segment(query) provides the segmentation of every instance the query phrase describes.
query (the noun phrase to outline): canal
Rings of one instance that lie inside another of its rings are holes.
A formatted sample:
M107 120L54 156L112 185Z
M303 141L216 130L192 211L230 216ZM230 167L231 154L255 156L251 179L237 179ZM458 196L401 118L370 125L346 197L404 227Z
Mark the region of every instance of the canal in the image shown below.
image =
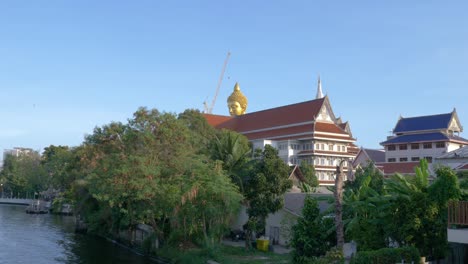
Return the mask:
M129 250L102 238L74 233L74 218L69 216L60 216L47 214L37 215L25 214L25 206L11 205L0 204L0 263L3 264L29 263L42 264L65 263L69 264L106 263L118 264L122 263L133 263L137 264L156 263L151 260L143 256L136 254Z

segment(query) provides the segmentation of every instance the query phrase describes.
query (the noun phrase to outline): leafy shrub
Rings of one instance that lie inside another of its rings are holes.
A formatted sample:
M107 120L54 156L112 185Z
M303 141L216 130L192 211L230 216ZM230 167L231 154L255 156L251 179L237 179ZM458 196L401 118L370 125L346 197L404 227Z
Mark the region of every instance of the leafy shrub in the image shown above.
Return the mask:
M403 259L405 263L411 263L412 261L415 263L419 263L420 259L420 255L418 250L414 247L404 247L400 248L383 248L378 250L372 251L365 251L357 252L356 256L351 259L351 264L366 264L370 263L377 264L393 264L402 262Z
M331 250L327 251L326 255L316 259L308 262L308 264L340 264L344 263L344 256L342 251L336 248L332 248Z
M320 214L317 199L307 196L304 202L304 206L302 210L302 216L292 228L292 234L291 245L294 249L293 254L294 263L307 263L311 260L323 255L335 244L335 235L328 232L334 225L333 219L329 218L323 218Z

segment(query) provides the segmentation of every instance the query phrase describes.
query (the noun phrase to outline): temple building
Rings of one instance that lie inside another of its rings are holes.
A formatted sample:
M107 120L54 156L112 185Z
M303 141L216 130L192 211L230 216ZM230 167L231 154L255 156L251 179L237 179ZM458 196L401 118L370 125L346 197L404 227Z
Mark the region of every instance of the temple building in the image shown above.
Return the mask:
M390 137L385 141L380 144L385 147L386 162L392 163L395 162L417 162L421 159L425 158L430 164L436 158L445 153L455 150L464 146L468 145L468 141L458 135L463 129L455 109L451 113L406 118L400 117L393 131L394 135Z
M345 172L348 166L347 161L352 161L358 151L348 122L344 122L339 118L335 117L328 96L323 96L320 78L318 82L316 99L298 103L245 114L247 106L247 99L242 93L237 82L232 93L228 100L228 107L231 116L205 114L208 123L217 128L236 131L246 136L252 144L254 149L262 149L267 143L278 149L279 155L288 165L298 165L303 161L314 165L320 185L333 185L336 167L341 160L345 160Z

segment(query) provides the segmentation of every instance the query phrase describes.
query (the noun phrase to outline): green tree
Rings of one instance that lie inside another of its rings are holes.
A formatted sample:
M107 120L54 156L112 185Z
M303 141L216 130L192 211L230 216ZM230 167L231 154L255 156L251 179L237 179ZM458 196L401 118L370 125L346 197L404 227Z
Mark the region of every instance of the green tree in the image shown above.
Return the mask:
M76 157L72 149L67 146L57 146L51 145L45 148L41 158L41 164L49 178L49 182L50 186L61 191L63 191L69 187L75 179L74 175L72 171L75 164Z
M313 165L309 164L304 160L302 160L300 165L299 167L306 181L302 183L305 184L301 188L303 192L308 192L303 189L307 189L313 191L313 189L319 185L319 182L317 177L316 176L315 169Z
M223 168L231 178L233 182L237 184L242 192L244 191L244 179L242 177L242 173L244 173L250 159L251 148L248 139L244 136L236 132L228 130L219 130L216 135L210 146L211 154L211 158L222 162Z
M5 191L9 192L16 197L28 197L33 198L47 187L47 180L44 172L40 164L40 155L36 150L28 153L23 153L18 156L8 155L5 157L4 164L4 168L2 172L2 177L5 181Z
M292 229L292 234L291 245L294 249L293 254L294 261L297 263L303 263L320 256L324 255L331 247L335 245L335 238L333 234L330 235L329 228L334 225L332 218L324 218L320 213L318 207L318 203L316 199L306 196L304 202L304 206L302 210L302 216L298 218L297 222Z
M368 163L365 167L361 168L361 167L357 168L354 177L354 181L345 181L345 192L354 191L362 187L364 181L368 181L367 177L370 177L370 181L368 184L368 186L380 194L384 193L383 192L384 178L382 174L375 166L373 163Z
M186 111L183 117L167 113L161 113L155 109L149 110L141 107L128 122L128 124L114 123L96 128L93 134L87 137L83 147L83 172L86 173L85 184L88 194L88 218L94 228L110 232L126 229L132 230L138 222L151 225L159 238L170 242L189 241L210 245L219 240L226 227L228 220L236 211L242 198L236 186L232 184L219 165L207 158L202 149L207 147L197 143L203 142L204 136L198 134L205 130L195 129L193 124L200 124L196 113Z
M415 177L405 177L397 174L386 182L385 186L391 198L391 205L385 226L388 236L394 241L401 245L412 245L418 248L422 255L434 259L438 259L445 256L447 248L446 228L447 224L447 204L449 200L457 199L461 196L455 173L448 168L441 168L436 171L437 177L434 183L429 186L428 179L429 174L427 168L427 162L423 159L417 169Z
M250 173L245 176L244 194L248 204L247 212L249 217L246 226L247 233L246 246L250 248L250 239L253 231L262 233L265 228L265 221L268 214L276 212L283 207L284 201L283 194L292 187L292 182L288 179L289 173L289 167L279 158L277 150L270 145L266 145L260 157L254 161L254 166Z
M189 140L191 143L191 147L195 148L200 154L210 155L209 148L210 144L214 141L216 136L217 130L214 128L207 122L205 117L197 110L192 109L188 109L178 115L178 119L183 123L183 125L189 129L191 133L191 136Z
M386 197L382 196L370 186L374 175L371 171L367 171L367 175L363 174L356 177L360 184L359 186L353 185L354 188L347 189L344 194L344 213L345 217L346 233L349 239L356 241L359 247L359 250L373 250L385 247L386 245L386 236L384 228L382 216L386 216L386 212L388 212L388 201ZM366 173L365 169L362 173Z

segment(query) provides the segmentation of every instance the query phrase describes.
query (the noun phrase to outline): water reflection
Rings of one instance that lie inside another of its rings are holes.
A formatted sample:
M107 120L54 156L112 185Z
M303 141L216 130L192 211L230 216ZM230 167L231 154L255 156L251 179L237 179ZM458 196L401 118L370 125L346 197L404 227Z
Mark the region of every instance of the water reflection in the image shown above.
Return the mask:
M100 263L110 263L115 264L122 263L133 263L138 264L155 263L146 257L137 255L130 251L102 238L74 233L74 221L73 217L51 215L47 214L43 215L35 215L25 214L25 206L5 205L0 204L0 263L10 264L11 263L28 263L45 264L58 263L77 264Z

